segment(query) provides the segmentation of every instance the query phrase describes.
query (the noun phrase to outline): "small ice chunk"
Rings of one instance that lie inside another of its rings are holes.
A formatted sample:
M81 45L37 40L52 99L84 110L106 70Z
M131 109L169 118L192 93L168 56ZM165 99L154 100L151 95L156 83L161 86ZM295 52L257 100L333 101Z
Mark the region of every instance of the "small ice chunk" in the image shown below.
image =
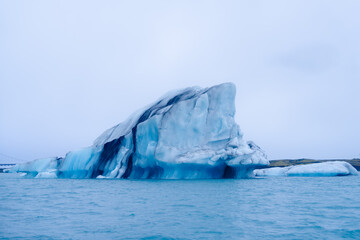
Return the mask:
M254 175L257 176L307 176L311 177L324 176L341 176L354 175L358 175L358 171L350 164L344 161L329 161L325 162L301 165L297 165L285 167L276 167L264 169L258 169L254 170Z

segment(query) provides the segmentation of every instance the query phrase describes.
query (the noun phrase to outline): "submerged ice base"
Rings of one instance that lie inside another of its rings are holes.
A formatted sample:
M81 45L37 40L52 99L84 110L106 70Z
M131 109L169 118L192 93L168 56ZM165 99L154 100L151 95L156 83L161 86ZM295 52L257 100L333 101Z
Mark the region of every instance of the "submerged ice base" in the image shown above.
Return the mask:
M284 167L276 167L264 169L260 169L254 170L254 175L257 176L299 176L310 177L333 176L341 176L354 175L358 175L358 171L350 164L344 161L328 161L330 162L316 163L303 165L299 165Z
M230 82L204 89L194 87L175 92L171 92L155 103L135 113L124 122L109 129L96 139L93 146L81 150L69 152L64 158L49 158L16 165L13 171L26 173L30 176L39 177L81 178L89 178L176 179L219 178L246 178L251 176L254 168L270 164L263 151L253 142L245 142L239 127L234 121L235 109L235 86Z

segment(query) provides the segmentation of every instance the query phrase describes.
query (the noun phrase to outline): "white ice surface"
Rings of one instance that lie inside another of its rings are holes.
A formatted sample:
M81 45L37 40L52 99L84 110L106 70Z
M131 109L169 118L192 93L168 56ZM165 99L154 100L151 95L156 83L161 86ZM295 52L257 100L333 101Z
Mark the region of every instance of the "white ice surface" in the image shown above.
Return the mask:
M350 164L344 161L328 161L328 162L299 165L284 167L276 167L264 169L258 169L254 170L254 175L257 176L309 176L313 177L318 176L339 176L354 175L358 175L358 171Z
M55 169L51 170L51 168L49 171L45 172L40 172L34 177L37 178L57 178L57 173L56 175L57 170Z

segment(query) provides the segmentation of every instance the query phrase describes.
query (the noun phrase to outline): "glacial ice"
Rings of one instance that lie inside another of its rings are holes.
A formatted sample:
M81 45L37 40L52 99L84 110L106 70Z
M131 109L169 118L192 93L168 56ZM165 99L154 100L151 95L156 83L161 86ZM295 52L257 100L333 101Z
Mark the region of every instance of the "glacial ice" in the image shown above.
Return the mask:
M161 98L156 102L136 112L125 121L107 130L95 140L92 146L76 151L69 152L64 158L47 158L16 165L12 170L16 172L26 172L29 176L40 177L79 178L124 178L141 179L145 178L162 179L229 178L245 178L251 176L254 168L270 164L263 151L253 142L245 142L239 127L234 121L235 109L235 85L231 83L225 83L212 87L203 89L196 87L171 92Z
M302 176L307 177L307 176L311 177L324 176L339 176L354 175L358 175L358 171L350 164L344 161L330 161L326 162L301 165L297 165L285 167L276 167L264 169L258 169L254 170L254 175L257 176Z

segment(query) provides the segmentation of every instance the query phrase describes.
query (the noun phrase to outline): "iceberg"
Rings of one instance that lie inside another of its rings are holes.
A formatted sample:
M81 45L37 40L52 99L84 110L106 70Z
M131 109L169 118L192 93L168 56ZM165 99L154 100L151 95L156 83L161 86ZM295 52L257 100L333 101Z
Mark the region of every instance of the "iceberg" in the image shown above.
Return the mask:
M350 164L344 161L328 161L328 162L308 164L304 165L297 165L285 167L276 167L264 169L258 169L254 170L254 176L270 176L268 177L275 176L299 176L303 177L332 176L341 176L354 175L358 175L358 171Z
M64 158L46 158L16 165L11 171L18 172L24 172L33 177L82 178L167 179L229 178L246 178L252 176L253 169L269 164L265 154L255 143L245 141L239 127L234 120L236 87L231 83L225 83L208 88L193 87L171 92L167 94L154 103L136 112L125 121L107 130L96 139L92 146L80 150L68 152Z

